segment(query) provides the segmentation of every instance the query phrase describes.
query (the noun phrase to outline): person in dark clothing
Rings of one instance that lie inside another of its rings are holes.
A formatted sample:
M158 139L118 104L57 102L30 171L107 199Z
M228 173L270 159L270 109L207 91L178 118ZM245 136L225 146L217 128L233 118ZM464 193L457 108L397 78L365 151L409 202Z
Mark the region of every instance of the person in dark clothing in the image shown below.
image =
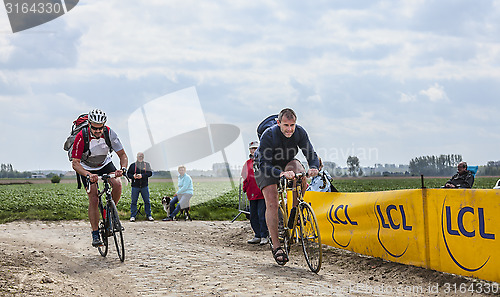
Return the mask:
M301 163L295 157L300 149L308 161L309 169L308 174L312 177L318 175L319 162L318 157L314 149L304 128L296 124L297 117L293 109L285 108L278 114L278 123L266 129L262 135L259 147L256 153L256 162L258 169L255 173L256 180L259 187L262 191L266 204L266 221L272 244L272 253L274 258L278 264L283 265L288 261L288 257L282 248L278 236L278 213L279 201L277 185L281 176L284 176L288 179L293 179L296 173L304 172L305 170ZM298 205L297 197L294 197L293 208ZM302 186L306 189L306 184Z
M250 223L255 235L254 238L248 241L249 244L256 244L265 245L269 243L267 226L265 218L266 207L264 197L255 180L254 167L254 154L259 145L259 141L252 141L249 145L250 156L244 165L241 175L243 179L243 192L246 194L250 204Z
M474 176L472 172L468 170L467 169L467 163L465 162L460 162L458 165L458 172L450 178L450 180L446 183L444 187L447 188L472 188L474 181Z
M141 151L137 155L137 161L131 164L127 172L127 176L132 180L131 201L131 214L130 221L135 223L137 212L137 203L140 193L143 199L146 216L149 221L154 221L154 218L152 217L150 199L148 183L148 178L152 176L152 172L151 167L149 163L144 161L144 155Z

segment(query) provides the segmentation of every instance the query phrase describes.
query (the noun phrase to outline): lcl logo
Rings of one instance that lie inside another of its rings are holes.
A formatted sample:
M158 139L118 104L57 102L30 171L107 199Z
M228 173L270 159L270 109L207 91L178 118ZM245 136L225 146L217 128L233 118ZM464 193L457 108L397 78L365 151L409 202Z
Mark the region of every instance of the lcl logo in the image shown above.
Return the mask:
M475 208L470 206L465 206L460 208L454 207L451 205L446 205L446 198L443 203L441 221L443 238L447 251L454 263L462 269L471 272L477 271L484 267L488 262L491 256L490 256L481 264L474 267L467 266L460 261L456 255L456 249L454 254L451 248L458 245L452 243L452 241L462 238L469 238L473 239L480 238L488 241L495 240L495 234L487 232L485 209L480 207ZM478 222L476 226L472 226L472 224L467 224L464 222ZM463 248L467 246L463 241L458 248Z
M328 220L332 226L333 230L332 231L332 238L335 243L344 248L346 248L350 244L352 237L352 232L348 242L345 244L340 243L335 237L335 225L347 225L356 226L359 224L349 216L348 205L341 204L337 206L332 205L329 211L327 216Z
M398 213L398 208L394 205L390 205L386 207L385 212L387 219L385 219L384 214L381 209L381 205L376 205L376 209L381 222L382 228L397 230L401 227L403 230L410 231L412 230L412 226L407 225L407 220L405 212L403 205L399 205L399 215L401 218L402 223L395 223L393 218L393 214Z
M384 244L382 239L380 238L384 236L380 233L390 234L392 240L393 232L397 230L401 230L407 232L414 230L412 226L408 224L408 221L405 209L403 205L396 206L391 204L386 206L381 205L376 202L374 207L374 211L377 217L379 224L377 235L378 240L380 244L387 253L393 257L398 258L404 255L409 247L409 242L405 249L400 253L395 252L385 244ZM391 233L383 232L384 228L387 231L392 231Z
M25 30L45 23L51 21L69 11L75 7L80 0L4 0L5 7L7 12L13 33Z
M452 221L454 217L452 215L452 211L450 206L446 206L446 219L447 233L454 236L460 236L460 234L467 237L476 237L476 230L469 231L465 229L464 222L464 216L469 213L471 216L475 216L475 208L467 206L460 209L456 218L458 230L454 230L452 226ZM490 234L486 232L485 227L485 223L484 208L477 208L477 213L479 224L479 236L484 239L495 239L495 234Z

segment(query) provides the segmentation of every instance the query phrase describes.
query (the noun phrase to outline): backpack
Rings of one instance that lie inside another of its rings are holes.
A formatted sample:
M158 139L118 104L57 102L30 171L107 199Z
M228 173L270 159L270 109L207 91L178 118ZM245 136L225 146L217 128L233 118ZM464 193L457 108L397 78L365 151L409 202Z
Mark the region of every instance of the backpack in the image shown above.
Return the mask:
M81 114L73 123L70 135L69 135L64 144L64 150L68 152L68 157L69 161L73 161L71 156L75 139L77 134L82 131L84 143L84 149L85 159L90 156L89 143L89 138L90 140L88 129L88 114ZM112 147L109 135L109 129L106 125L103 131L106 144L109 148L110 152L112 151Z
M82 131L84 143L84 153L82 156L82 160L83 158L87 159L90 155L89 144L89 138L90 140L88 129L88 114L81 114L73 123L70 135L69 135L64 144L63 149L68 152L69 161L72 161L72 156L71 158L74 142L77 134ZM109 129L106 125L104 130L103 130L105 141L111 153L112 149L109 133ZM77 173L76 175L77 183L77 188L80 190L83 179L84 178Z
M265 119L258 125L257 130L258 139L260 140L260 139L262 135L268 128L273 126L273 125L277 124L278 115L276 114L268 116L266 119Z

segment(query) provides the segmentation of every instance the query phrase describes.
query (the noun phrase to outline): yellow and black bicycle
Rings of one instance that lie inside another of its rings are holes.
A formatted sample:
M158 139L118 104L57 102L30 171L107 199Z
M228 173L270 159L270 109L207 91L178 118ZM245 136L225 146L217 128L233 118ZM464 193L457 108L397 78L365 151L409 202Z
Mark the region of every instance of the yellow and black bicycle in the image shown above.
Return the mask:
M322 259L322 249L321 238L319 228L315 214L310 204L303 200L305 190L302 186L302 182L306 177L306 173L300 173L295 175L295 179L289 180L282 176L278 185L279 201L278 217L279 215L278 228L278 236L282 246L287 256L289 255L291 247L293 243L301 243L304 256L307 263L311 271L318 273L321 267ZM297 195L298 203L297 207L289 213L287 205L288 201L293 201L293 195Z

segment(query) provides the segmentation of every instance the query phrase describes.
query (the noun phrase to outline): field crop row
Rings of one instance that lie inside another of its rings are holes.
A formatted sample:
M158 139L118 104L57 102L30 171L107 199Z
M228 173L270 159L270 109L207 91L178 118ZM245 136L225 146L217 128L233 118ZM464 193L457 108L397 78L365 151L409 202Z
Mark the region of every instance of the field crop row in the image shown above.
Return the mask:
M60 220L87 219L88 199L83 189L78 190L75 183L47 184L0 185L0 223L16 220ZM219 181L198 181L194 180L195 193L191 201L191 214L195 219L212 220L230 220L238 214L238 184L234 189L229 182ZM334 184L340 192L365 192L421 188L421 178L360 178L358 179L339 179L334 181ZM175 192L175 186L170 182L158 182L153 180L150 184L150 192L153 216L159 220L166 215L161 204L162 197L166 195L172 196ZM118 207L121 217L126 220L130 216L131 190L130 186L125 186ZM477 177L473 188L491 189L496 182L497 177ZM425 178L425 187L432 188L439 188L446 182L448 178ZM137 219L144 219L144 209L141 216ZM140 197L139 204L143 203Z

